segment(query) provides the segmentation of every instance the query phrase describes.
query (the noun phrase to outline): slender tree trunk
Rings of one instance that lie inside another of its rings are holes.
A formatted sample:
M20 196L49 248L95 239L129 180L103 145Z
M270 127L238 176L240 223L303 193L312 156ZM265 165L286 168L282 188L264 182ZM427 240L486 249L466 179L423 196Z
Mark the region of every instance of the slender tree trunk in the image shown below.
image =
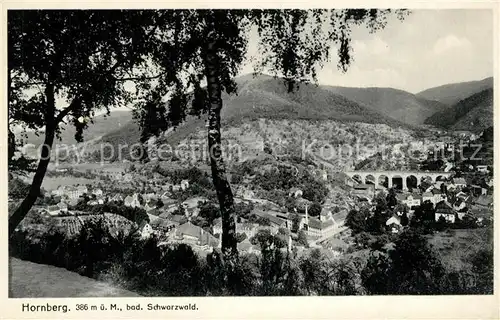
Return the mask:
M226 168L222 157L221 142L221 117L220 113L222 108L221 89L220 81L218 73L218 68L215 44L212 42L207 45L207 49L205 61L208 97L209 101L208 122L208 143L212 176L213 181L217 194L222 216L222 252L226 263L236 262L238 255L235 228L236 215L233 194L229 183L226 176Z
M47 107L45 117L46 126L44 144L41 151L41 157L27 196L9 219L9 236L12 235L15 229L24 218L32 207L40 194L40 190L50 159L50 155L55 135L56 124L54 120L55 108L54 89L52 85L47 85L45 92Z

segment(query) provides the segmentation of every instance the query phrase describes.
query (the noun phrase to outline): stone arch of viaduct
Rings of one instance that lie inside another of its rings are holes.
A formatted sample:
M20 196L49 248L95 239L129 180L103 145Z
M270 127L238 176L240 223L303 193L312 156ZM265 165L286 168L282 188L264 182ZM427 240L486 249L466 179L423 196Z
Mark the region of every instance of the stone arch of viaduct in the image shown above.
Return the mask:
M417 181L417 187L421 184L422 179L427 177L431 178L432 182L437 182L439 178L448 178L453 174L450 172L432 172L410 171L349 171L344 173L353 179L356 175L361 179L361 183L366 183L370 181L366 179L372 177L376 186L377 185L381 177L387 177L388 181L388 188L393 188L393 178L402 178L402 186L403 190L407 190L407 178L413 176Z

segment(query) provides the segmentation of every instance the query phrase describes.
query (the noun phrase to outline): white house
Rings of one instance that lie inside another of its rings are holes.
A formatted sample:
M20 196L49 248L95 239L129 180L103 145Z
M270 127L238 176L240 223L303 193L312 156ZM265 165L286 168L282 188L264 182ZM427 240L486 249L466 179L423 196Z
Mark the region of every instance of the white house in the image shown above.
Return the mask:
M176 228L175 233L177 240L181 242L201 247L203 249L212 249L218 247L219 241L215 237L201 228L192 224L191 222L186 222Z
M180 187L183 191L187 189L188 187L189 189L189 181L187 180L182 180L180 186Z
M77 187L78 193L79 191L81 196L82 195L86 193L88 193L88 188L86 186L82 185L78 186Z
M138 230L140 233L142 238L148 238L152 235L154 231L150 224L145 220L144 220L140 223L139 228L139 230Z
M488 173L489 172L488 167L487 165L477 165L476 168L477 171L480 172Z
M336 230L336 226L330 211L324 210L323 209L319 217L320 218L309 217L307 208L306 208L304 225L305 231L308 236L317 237L324 237L333 236Z
M401 202L405 204L410 208L414 208L412 207L420 206L422 202L423 197L415 193L411 194L407 194L406 198Z
M393 216L389 218L386 222L386 227L387 225L390 229L392 233L398 233L402 228L401 219L399 216L393 215Z
M121 194L116 194L109 200L112 201L117 201L115 202L123 201L123 198Z
M460 189L465 188L467 184L465 179L463 178L454 178L453 181L456 186Z
M437 204L436 207L435 217L435 221L438 221L442 216L447 222L451 223L455 223L455 213L452 208L450 204L445 201L444 201Z
M465 207L466 209L466 202L461 199L459 199L453 204L453 208L455 211L459 211L464 209Z
M434 203L434 195L430 192L426 192L422 193L422 203L427 202L425 201L430 201L430 202Z
M131 196L127 196L124 200L124 205L128 207L139 207L141 206L140 202L138 198L138 194L136 192L135 194Z
M303 195L303 191L298 188L294 187L289 190L289 196L292 197L297 198L302 196Z
M443 194L441 191L441 190L434 188L431 192L433 195L433 203L436 204L444 200L446 200L446 194Z
M464 201L466 201L470 196L470 195L462 191L460 191L460 192L456 194L456 197Z
M51 216L57 216L61 214L62 213L66 213L68 212L67 205L66 205L63 203L59 203L59 204L46 207L46 208L41 210L40 213L45 214L47 214Z
M97 189L93 189L92 194L96 196L97 197L103 196L103 192L102 189L98 188Z

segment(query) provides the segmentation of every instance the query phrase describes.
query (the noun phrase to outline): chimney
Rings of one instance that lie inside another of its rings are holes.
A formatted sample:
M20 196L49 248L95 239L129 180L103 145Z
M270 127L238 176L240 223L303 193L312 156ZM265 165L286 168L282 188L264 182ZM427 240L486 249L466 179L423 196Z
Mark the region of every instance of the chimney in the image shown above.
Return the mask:
M288 240L288 251L291 251L292 247L292 240L291 235L289 235Z

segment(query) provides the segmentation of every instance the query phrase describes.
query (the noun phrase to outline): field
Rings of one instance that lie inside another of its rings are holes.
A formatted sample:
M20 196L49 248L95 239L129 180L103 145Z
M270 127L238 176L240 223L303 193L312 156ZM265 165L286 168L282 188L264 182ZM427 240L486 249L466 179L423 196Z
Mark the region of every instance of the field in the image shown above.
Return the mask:
M75 297L137 297L140 295L126 290L115 288L106 283L100 282L60 268L21 260L14 258L10 258L9 298L37 298L42 297L49 298L66 297L64 298Z
M429 242L437 252L440 259L446 268L450 270L471 269L470 260L471 256L481 250L493 250L493 232L491 228L480 228L476 229L460 229L445 231L429 236Z
M90 184L94 184L95 180L88 179L84 178L79 178L67 176L68 177L45 177L41 187L48 191L49 191L57 189L60 185L75 185ZM31 182L31 178L29 182L30 184Z
M66 167L71 166L74 170L83 172L87 170L96 170L108 172L113 173L121 172L130 166L130 163L112 162L114 163L83 163L67 165L61 165L61 167ZM51 164L49 167L49 169L53 170L57 168L55 165Z

